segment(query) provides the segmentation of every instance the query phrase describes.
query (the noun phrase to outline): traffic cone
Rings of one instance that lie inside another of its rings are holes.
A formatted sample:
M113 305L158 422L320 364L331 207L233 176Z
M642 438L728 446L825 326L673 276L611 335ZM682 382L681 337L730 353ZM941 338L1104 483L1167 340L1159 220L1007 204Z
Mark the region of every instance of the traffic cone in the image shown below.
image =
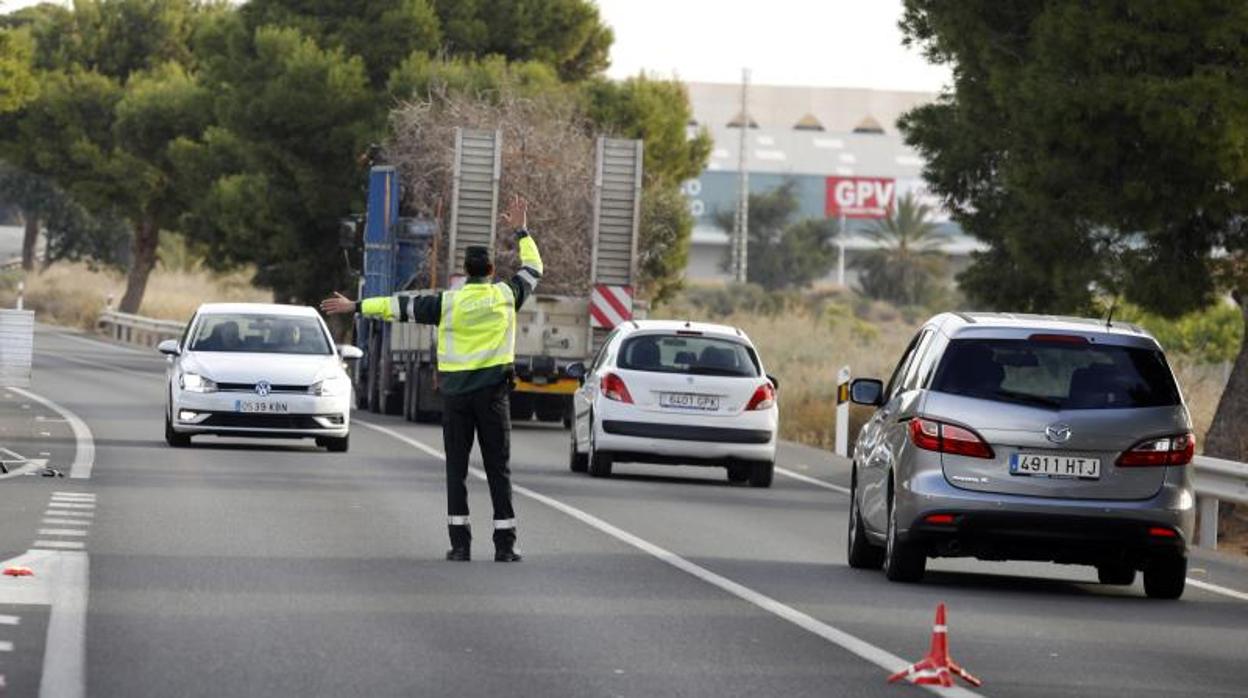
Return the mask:
M11 566L4 569L3 574L6 576L18 577L23 576L33 576L33 572L29 567L21 566Z
M937 607L935 621L928 655L920 661L889 677L888 682L892 683L904 678L917 685L937 685L951 688L954 684L952 675L956 674L969 684L976 687L982 686L982 681L965 670L950 657L948 647L945 603L941 602Z

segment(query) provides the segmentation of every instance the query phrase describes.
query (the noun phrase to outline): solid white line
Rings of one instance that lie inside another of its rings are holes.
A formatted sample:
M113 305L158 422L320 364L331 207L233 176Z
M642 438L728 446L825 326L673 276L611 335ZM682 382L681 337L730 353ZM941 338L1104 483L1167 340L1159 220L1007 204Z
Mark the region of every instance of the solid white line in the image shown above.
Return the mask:
M69 424L76 440L76 452L69 477L73 479L86 479L90 477L94 462L95 452L93 436L89 428L77 415L46 398L20 388L9 388L14 392L36 401L48 408L60 414Z
M36 540L32 547L36 548L74 550L80 550L85 548L85 543L81 541L58 541Z
M46 536L84 537L88 535L88 531L79 529L67 529L59 528L57 529L39 529L36 535Z
M796 625L892 673L905 669L910 663L887 651L772 598L722 576L575 507L522 486L512 486L516 493L548 506L699 579L778 617ZM444 459L442 452L388 428L357 419L353 422L392 437L439 459ZM963 688L929 687L940 695L970 697L979 695ZM486 474L475 466L469 470L478 480L486 480Z
M82 698L85 694L85 638L88 601L89 559L85 552L59 553L59 565L51 591L52 603L48 627L39 698Z
M69 502L53 501L48 504L48 508L69 509L94 509L96 505L94 503L82 502Z
M20 617L12 615L0 615L0 625L17 626L20 622Z
M1248 601L1248 593L1235 590L1188 577L1187 583L1205 591L1223 595L1232 598L1243 601Z
M776 473L802 482L838 492L846 495L850 495L850 489L848 488L805 475L780 467L775 468Z
M45 525L65 525L88 526L92 525L92 521L88 520L53 518L44 518L41 523Z

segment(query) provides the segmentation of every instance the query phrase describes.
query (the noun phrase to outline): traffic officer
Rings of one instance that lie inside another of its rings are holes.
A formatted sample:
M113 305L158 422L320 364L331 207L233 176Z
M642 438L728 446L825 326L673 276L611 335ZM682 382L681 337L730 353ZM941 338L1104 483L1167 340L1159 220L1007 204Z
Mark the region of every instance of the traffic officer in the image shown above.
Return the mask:
M536 287L544 269L536 244L527 231L527 201L514 196L502 217L505 224L514 228L522 267L508 282L493 282L494 269L489 248L474 246L465 249L464 270L468 278L462 288L433 295L377 297L354 302L338 293L322 302L321 309L328 314L359 312L369 317L437 325L437 358L440 388L443 398L443 427L448 499L448 527L451 547L446 556L449 561L469 561L471 540L466 482L469 459L475 434L480 446L493 506L495 561L516 562L522 559L516 548L516 517L513 509L509 467L510 439L509 394L514 373L514 346L517 311Z

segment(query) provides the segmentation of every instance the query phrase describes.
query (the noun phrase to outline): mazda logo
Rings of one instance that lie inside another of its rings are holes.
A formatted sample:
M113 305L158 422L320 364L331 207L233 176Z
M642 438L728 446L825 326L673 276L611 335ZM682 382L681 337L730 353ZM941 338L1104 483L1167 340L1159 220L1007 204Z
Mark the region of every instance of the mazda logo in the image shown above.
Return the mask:
M1045 436L1050 442L1057 443L1066 443L1071 437L1072 433L1070 425L1060 423L1047 426L1045 430Z
M264 397L269 395L271 391L271 385L268 381L262 380L255 385L255 393L259 396Z

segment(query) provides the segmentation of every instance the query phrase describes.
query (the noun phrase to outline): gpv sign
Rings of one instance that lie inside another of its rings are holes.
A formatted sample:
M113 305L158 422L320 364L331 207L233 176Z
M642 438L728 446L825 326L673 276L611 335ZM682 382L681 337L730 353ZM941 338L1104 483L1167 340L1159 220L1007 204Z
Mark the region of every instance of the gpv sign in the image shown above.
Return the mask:
M826 182L826 200L825 215L830 218L874 219L887 217L893 208L896 189L895 179L889 178L849 177L827 177Z

